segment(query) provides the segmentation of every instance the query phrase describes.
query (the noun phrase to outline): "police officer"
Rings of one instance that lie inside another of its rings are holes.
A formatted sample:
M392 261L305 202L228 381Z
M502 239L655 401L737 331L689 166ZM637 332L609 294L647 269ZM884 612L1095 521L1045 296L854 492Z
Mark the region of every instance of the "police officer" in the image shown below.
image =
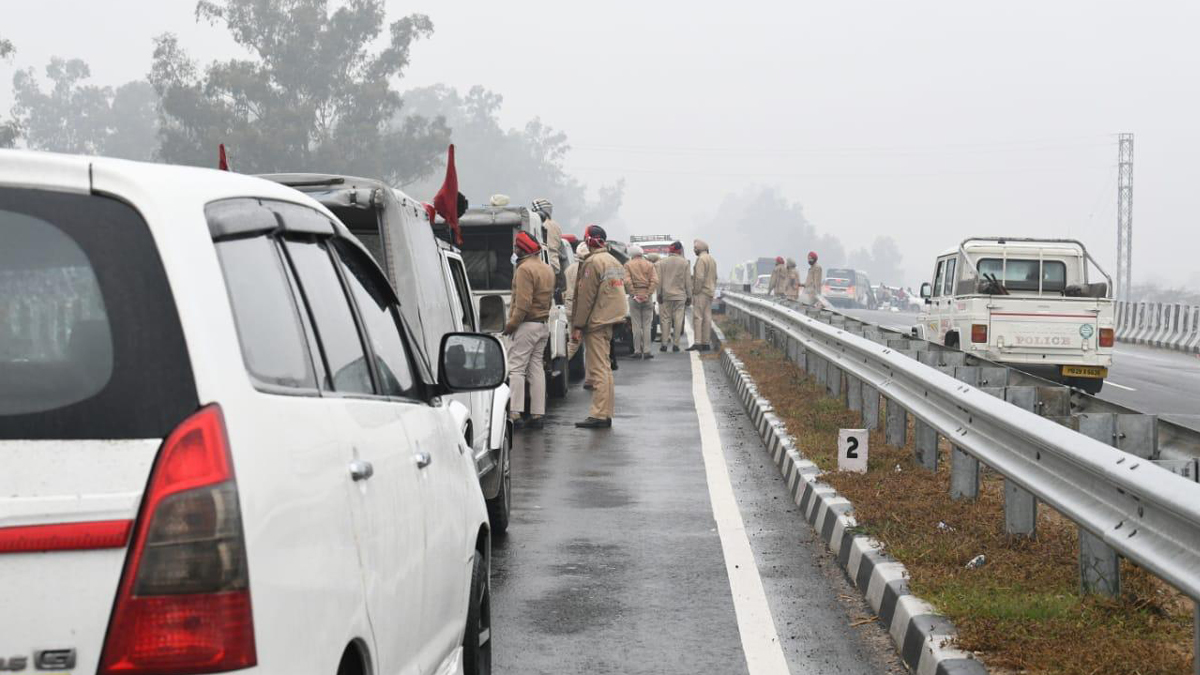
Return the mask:
M525 388L527 378L530 385L530 418L525 428L542 428L544 424L546 386L543 358L549 335L547 322L555 286L554 274L550 266L540 260L540 245L527 232L520 232L515 236L514 251L518 259L512 282L512 299L509 316L502 334L511 337L508 364L511 392L511 406L510 417L516 426L521 426L520 418L525 409Z
M712 304L716 289L717 274L715 261L710 254L708 244L697 238L694 242L694 252L698 258L694 264L692 284L694 304L693 311L694 344L687 349L691 351L709 351L711 347L709 343L711 327Z
M625 272L624 283L631 300L630 310L633 344L633 357L645 360L653 357L650 351L654 310L654 298L659 282L654 264L647 260L641 247L635 245L628 248L631 259L624 266Z
M587 377L593 385L593 398L588 418L575 424L581 428L611 428L615 404L615 393L610 358L611 341L614 325L623 322L627 313L627 304L624 283L624 271L621 265L607 250L606 232L598 225L589 225L585 231L585 240L590 253L579 269L572 318L573 338L585 340Z
M781 256L775 257L775 266L772 271L768 283L768 294L782 297L786 291L787 277L788 273L785 264L785 259Z
M660 309L660 352L666 352L669 345L674 352L679 352L684 329L685 305L691 302L692 294L691 272L689 263L683 255L683 247L682 242L676 241L671 244L669 255L661 259L657 264L657 271L660 282L658 294Z
M790 300L794 301L798 300L801 283L799 274L797 270L797 265L794 259L788 257L787 262L787 278L785 286L785 296Z
M810 266L802 290L800 298L800 303L806 305L815 305L820 304L820 297L823 280L823 271L821 266L817 263L818 257L816 252L810 251L808 254L807 259Z

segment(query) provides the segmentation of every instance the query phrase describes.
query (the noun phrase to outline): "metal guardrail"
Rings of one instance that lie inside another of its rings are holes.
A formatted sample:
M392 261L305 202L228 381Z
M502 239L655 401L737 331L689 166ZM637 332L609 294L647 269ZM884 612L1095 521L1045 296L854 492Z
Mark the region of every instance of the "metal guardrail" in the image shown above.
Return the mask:
M1200 307L1171 303L1139 302L1117 302L1116 307L1116 338L1120 341L1137 344L1142 344L1184 352L1200 354Z
M918 459L928 468L932 434L932 468L936 468L936 436L946 437L954 447L952 489L971 468L969 462L982 462L1006 478L1006 515L1011 532L1024 521L1032 534L1037 499L1049 505L1081 527L1081 579L1085 589L1114 594L1119 587L1117 555L1123 556L1154 573L1196 601L1200 601L1200 485L1135 456L1021 407L848 329L827 324L781 304L738 292L726 292L723 298L732 315L761 334L783 341L790 357L805 364L832 391L863 411L864 417L878 425L880 397L887 401L888 444L904 446L908 414L917 419ZM1029 513L1015 513L1022 504ZM973 469L977 486L978 466Z

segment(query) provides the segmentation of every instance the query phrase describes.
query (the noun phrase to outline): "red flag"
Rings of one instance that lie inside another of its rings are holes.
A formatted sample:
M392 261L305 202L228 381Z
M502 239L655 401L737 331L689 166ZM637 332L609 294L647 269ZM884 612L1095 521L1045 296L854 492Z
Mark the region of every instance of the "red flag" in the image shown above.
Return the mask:
M223 171L229 171L230 169L229 164L227 159L226 150L223 143L219 145L219 169Z
M445 179L443 185L434 198L433 204L437 214L441 215L453 232L456 244L461 246L463 242L462 235L458 220L459 214L458 204L459 198L458 180L455 165L455 147L452 143L448 149L448 159Z

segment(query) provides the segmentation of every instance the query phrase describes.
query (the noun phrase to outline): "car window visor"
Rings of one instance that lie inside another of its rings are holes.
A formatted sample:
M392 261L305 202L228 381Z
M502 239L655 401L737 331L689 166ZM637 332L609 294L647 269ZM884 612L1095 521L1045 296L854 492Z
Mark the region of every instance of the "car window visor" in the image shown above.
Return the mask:
M286 203L248 198L233 198L209 203L205 208L205 214L213 241L276 232L282 232L323 236L332 236L336 233L333 224L323 214L308 208Z

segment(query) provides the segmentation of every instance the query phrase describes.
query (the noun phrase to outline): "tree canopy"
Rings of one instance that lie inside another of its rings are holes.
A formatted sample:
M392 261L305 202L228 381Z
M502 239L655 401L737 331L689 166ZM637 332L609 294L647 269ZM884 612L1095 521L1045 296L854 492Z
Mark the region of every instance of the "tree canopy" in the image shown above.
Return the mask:
M0 122L0 148L10 148L14 145L18 132L18 128L15 122L11 120L7 122ZM0 37L0 60L7 59L16 51L11 41Z
M196 7L197 18L225 27L249 57L211 63L201 71L171 33L156 38L150 80L161 99L159 158L167 162L213 166L218 144L227 144L235 170L253 172L318 169L377 177L400 185L431 174L451 135L443 119L409 116L399 125L392 123L401 115L402 101L393 85L409 64L412 43L433 33L430 18L414 14L385 25L384 0L356 0L331 10L328 0L201 0ZM376 52L368 47L386 31L386 44Z
M133 159L150 159L155 148L156 110L157 99L151 86L146 81L132 81L115 89L86 83L91 74L88 65L82 60L53 58L44 70L51 87L44 92L32 68L16 72L13 81L15 122L29 148L78 154L97 154Z
M475 204L486 203L492 194L501 193L508 195L517 203L528 205L536 198L549 198L555 205L555 217L570 231L581 230L584 224L605 222L615 216L623 200L624 181L600 187L595 200L589 200L586 186L566 172L563 163L570 150L567 135L534 118L520 128L505 129L499 119L504 97L481 86L472 87L465 95L444 84L408 90L404 95L407 115L445 120L457 149L460 190ZM440 176L438 172L432 178L405 186L415 197L427 198L435 192ZM411 118L399 117L393 123L401 127Z

